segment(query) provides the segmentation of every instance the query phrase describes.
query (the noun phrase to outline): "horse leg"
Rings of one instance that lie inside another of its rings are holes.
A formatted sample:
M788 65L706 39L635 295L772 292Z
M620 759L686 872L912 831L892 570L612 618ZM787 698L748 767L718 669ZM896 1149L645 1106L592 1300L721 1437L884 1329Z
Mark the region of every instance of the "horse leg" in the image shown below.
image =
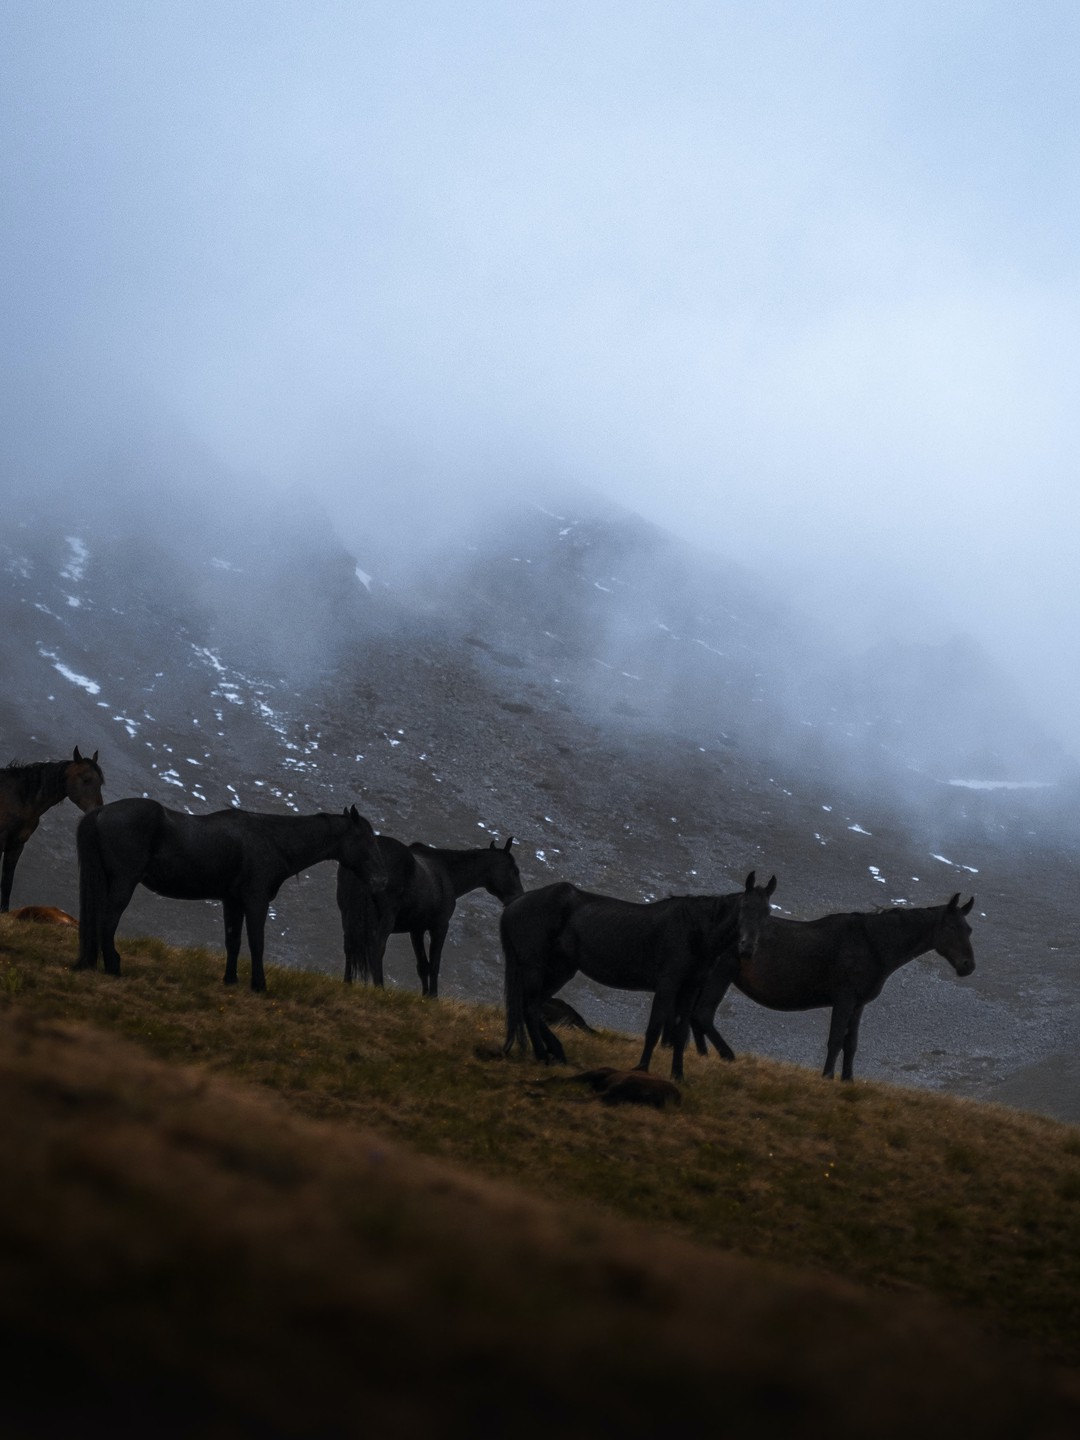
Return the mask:
M448 932L448 924L441 924L430 931L429 955L428 960L428 986L427 993L430 998L436 998L438 993L438 983L442 952Z
M420 983L422 995L426 997L430 993L430 964L425 944L425 929L410 930L410 938L416 962L416 967Z
M226 962L223 983L227 985L236 985L238 978L238 957L241 944L244 916L244 908L242 902L227 899L224 903L224 920L226 955Z
M853 998L844 997L835 1001L832 1011L827 1046L826 1062L822 1074L824 1078L833 1079L836 1059L845 1040L853 1013L856 1007Z
M384 988L384 957L393 922L391 917L387 916L384 922L376 926L371 946L370 954L366 968L370 982L375 988Z
M708 1054L706 1039L711 1041L721 1058L732 1062L736 1055L716 1027L715 1019L719 1006L732 982L729 976L721 984L715 981L706 988L691 1014L690 1025L698 1053L703 1056Z
M109 890L102 908L100 937L101 951L104 969L108 974L120 975L120 956L115 945L115 933L120 920L132 897L137 881L129 884L113 885Z
M263 959L265 926L270 902L264 900L256 903L248 902L244 907L248 943L251 959L251 990L257 992L265 992L266 986Z
M525 1003L525 1024L531 1040L536 1058L542 1063L567 1063L567 1058L561 1042L540 1015L540 1001Z
M4 851L2 871L0 878L0 913L8 912L10 898L15 870L23 849L23 843L12 843Z
M856 1005L849 1021L843 1042L843 1055L841 1080L850 1082L853 1078L853 1064L858 1042L858 1032L863 1009L863 1005Z
M661 984L655 992L646 1028L643 1050L635 1070L647 1072L656 1046L664 1031L665 1025L670 1025L672 1045L672 1078L682 1079L682 1056L686 1038L686 1019L675 1014L676 993L668 986Z

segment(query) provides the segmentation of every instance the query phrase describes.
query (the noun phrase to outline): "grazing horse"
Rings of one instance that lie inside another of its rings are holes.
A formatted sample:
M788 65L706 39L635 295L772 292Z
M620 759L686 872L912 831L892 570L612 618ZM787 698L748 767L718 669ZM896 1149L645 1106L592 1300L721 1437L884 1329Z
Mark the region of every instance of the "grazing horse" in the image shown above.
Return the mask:
M783 1011L832 1007L823 1077L832 1078L838 1053L843 1049L842 1080L852 1080L860 1019L866 1003L878 997L892 972L917 957L934 950L950 963L959 977L970 975L976 966L966 917L974 905L974 896L961 906L959 892L946 904L919 908L895 907L872 913L841 913L803 922L771 917L762 929L756 953L748 958L729 948L704 985L689 1022L700 1054L707 1053L706 1036L725 1059L734 1059L733 1052L715 1026L715 1011L731 984L762 1006Z
M776 883L775 876L761 888L751 871L743 890L727 896L682 896L649 903L635 903L584 891L564 881L525 894L502 911L500 933L506 963L505 986L507 1025L504 1053L508 1055L516 1042L524 1049L526 1031L538 1061L566 1063L563 1046L541 1014L542 1004L579 971L607 987L654 992L638 1070L647 1071L659 1036L666 1029L673 1037L672 1078L682 1079L682 1059L693 1003L719 955L731 945L746 958L753 956Z
M163 896L185 899L215 899L223 901L226 951L225 984L235 984L242 932L245 925L251 957L251 990L265 991L263 956L265 924L269 908L284 880L317 863L335 859L374 891L386 885L386 870L370 823L352 807L340 815L282 816L232 808L197 817L172 810L149 798L118 800L86 815L79 825L77 839L80 873L80 950L76 968L94 968L100 950L107 973L120 974L120 958L113 942L117 925L138 883Z
M84 759L76 745L71 760L20 765L15 762L0 770L0 851L4 855L0 877L0 912L8 912L15 870L25 844L36 829L44 812L67 798L85 813L102 805L103 773L97 762L98 751Z
M389 877L385 890L373 895L348 868L338 868L337 899L342 918L345 958L344 981L363 978L381 987L384 982L383 959L390 934L410 934L423 995L436 998L442 950L458 897L481 887L505 905L524 893L515 857L511 855L512 836L498 849L493 840L488 847L472 849L441 849L418 843L407 845L389 836L379 836L377 842ZM425 935L429 936L429 948L425 949Z

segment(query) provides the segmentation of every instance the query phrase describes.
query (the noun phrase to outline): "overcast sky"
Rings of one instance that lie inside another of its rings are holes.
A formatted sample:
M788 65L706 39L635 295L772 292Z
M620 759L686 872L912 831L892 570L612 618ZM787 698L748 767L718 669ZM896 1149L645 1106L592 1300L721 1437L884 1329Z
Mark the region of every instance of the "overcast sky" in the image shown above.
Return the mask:
M971 628L1005 661L1079 751L1080 644L1075 581L1078 524L1080 7L1075 1L707 0L348 0L211 0L0 0L0 345L8 448L28 476L52 448L70 461L141 409L175 418L237 471L327 492L338 512L384 485L437 507L458 483L524 492L539 479L585 484L856 616L892 602L933 629Z

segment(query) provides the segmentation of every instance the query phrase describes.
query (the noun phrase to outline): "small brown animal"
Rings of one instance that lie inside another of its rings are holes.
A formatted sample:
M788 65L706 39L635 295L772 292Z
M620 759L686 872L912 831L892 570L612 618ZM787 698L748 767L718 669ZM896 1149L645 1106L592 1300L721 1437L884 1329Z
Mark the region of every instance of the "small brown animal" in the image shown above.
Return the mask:
M671 1081L640 1070L618 1070L611 1067L600 1067L568 1078L576 1082L586 1084L599 1094L602 1102L611 1105L626 1103L646 1104L662 1110L670 1100L675 1105L681 1104L681 1092L676 1084Z
M68 913L58 908L50 906L31 905L19 908L9 913L12 919L40 923L49 923L78 928L78 921Z

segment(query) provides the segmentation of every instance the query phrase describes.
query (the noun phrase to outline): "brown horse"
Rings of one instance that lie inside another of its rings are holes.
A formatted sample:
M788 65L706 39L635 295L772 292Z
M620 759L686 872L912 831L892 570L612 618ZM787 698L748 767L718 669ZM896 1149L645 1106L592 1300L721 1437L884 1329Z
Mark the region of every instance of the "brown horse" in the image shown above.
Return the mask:
M84 758L76 745L72 760L21 765L14 762L0 770L0 850L3 860L0 876L0 912L8 912L14 874L24 846L36 829L43 813L67 797L84 813L102 805L103 773L97 762L97 751L89 758Z
M68 913L56 907L37 905L29 905L10 912L10 918L16 921L43 924L53 924L70 927L78 928L78 921Z

